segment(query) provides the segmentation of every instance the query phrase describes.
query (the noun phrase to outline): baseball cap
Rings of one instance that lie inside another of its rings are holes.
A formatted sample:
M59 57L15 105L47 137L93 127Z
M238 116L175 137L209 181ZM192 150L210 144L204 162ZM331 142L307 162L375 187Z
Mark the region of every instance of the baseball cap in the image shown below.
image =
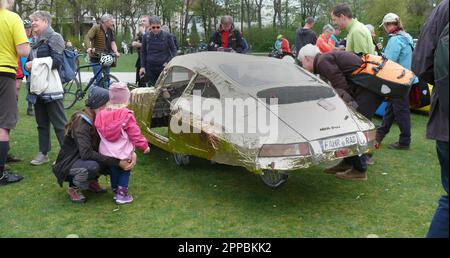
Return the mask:
M394 13L389 13L385 15L381 24L380 25L381 28L385 23L389 23L396 22L400 21L400 19L398 15Z

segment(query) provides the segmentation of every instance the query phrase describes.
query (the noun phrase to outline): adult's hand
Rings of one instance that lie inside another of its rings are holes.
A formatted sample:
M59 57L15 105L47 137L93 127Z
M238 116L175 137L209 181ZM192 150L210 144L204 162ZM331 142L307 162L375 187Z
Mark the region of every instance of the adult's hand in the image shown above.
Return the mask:
M115 52L114 54L118 59L120 57L120 53L119 52Z
M142 67L141 69L140 67L139 74L141 78L144 74L145 76L146 70L146 69Z
M137 156L135 152L133 152L131 159L132 160L126 159L128 160L121 160L119 164L119 165L123 170L128 171L132 170L133 168L136 164L137 160Z

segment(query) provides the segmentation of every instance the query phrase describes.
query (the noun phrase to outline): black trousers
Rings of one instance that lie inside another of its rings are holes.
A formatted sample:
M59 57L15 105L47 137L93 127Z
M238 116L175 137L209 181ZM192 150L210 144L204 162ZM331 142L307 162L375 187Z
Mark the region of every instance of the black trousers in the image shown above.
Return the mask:
M382 102L383 98L368 90L362 89L364 88L359 88L354 97L355 100L358 105L357 111L367 118L371 121L377 109ZM367 169L366 155L362 155L360 156L356 156L345 158L344 161L349 164L353 166L353 168L361 172L362 173L366 173Z
M163 70L165 68L161 65L147 65L146 70L146 77L148 80L148 86L155 86L157 79L158 81L159 76Z
M377 130L377 138L381 141L389 132L394 121L398 124L400 131L399 144L403 146L409 146L411 142L411 121L410 108L409 95L401 99L390 99L386 107L385 113L382 124Z

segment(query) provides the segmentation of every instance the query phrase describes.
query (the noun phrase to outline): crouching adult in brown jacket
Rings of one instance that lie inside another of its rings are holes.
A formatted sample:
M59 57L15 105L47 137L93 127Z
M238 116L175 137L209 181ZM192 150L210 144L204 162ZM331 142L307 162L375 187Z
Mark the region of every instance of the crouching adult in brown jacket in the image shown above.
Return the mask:
M104 107L109 100L109 94L108 90L98 87L93 87L86 102L86 108L73 114L70 120L66 126L66 132L63 144L53 168L53 172L57 178L58 183L62 186L64 181L69 182L69 186L67 192L72 201L78 203L83 203L87 200L80 190L87 190L98 193L106 192L106 189L102 188L98 183L98 179L101 174L109 174L105 169L106 166L119 166L124 170L128 171L132 169L136 163L136 154L133 154L132 160L120 160L100 154L98 150L100 138L94 126L95 117L96 113Z
M361 58L355 54L343 51L335 51L324 54L320 54L320 50L315 46L308 44L300 50L298 57L305 69L315 74L319 74L323 78L329 81L339 95L348 105L353 107L360 113L370 120L371 120L375 112L382 101L382 97L360 86L354 85L349 79L353 71L360 67L363 62ZM326 169L325 172L331 174L336 174L336 177L343 179L358 180L367 180L367 168L366 155L346 158L337 165L333 167Z

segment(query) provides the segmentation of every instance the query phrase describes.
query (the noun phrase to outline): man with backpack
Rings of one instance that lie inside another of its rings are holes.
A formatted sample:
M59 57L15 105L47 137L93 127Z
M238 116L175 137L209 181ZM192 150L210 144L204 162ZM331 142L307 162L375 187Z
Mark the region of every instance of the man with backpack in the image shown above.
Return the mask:
M339 95L348 105L354 108L368 119L371 120L377 108L383 100L381 96L361 86L358 86L349 79L354 71L361 67L363 60L356 54L344 51L337 51L321 54L318 47L308 44L299 51L298 58L305 69L328 80ZM366 155L346 158L337 165L327 169L323 172L330 174L335 174L337 178L351 180L363 181L367 179L367 166Z
M413 55L412 70L423 80L434 85L431 103L430 114L427 130L427 138L436 140L436 149L441 168L441 181L446 194L440 198L438 207L432 220L427 236L431 238L449 238L449 198L448 194L449 190L449 79L448 75L449 69L449 0L443 0L434 10L429 17L422 30Z
M177 50L171 34L165 31L161 30L161 19L155 16L150 18L150 30L143 37L141 49L141 61L140 76L146 75L148 79L148 86L154 86L160 74L164 68L171 60L171 59L177 55Z

